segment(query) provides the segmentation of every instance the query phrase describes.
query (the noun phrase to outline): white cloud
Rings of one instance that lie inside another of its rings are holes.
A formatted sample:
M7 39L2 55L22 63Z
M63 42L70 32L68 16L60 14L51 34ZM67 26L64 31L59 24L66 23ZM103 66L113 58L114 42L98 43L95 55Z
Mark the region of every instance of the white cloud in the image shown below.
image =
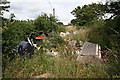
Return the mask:
M11 2L10 4L11 8L10 9L11 13L15 13L16 19L33 19L37 17L37 16L41 14L41 12L44 12L48 14L52 14L52 8L55 8L57 18L65 24L69 23L71 19L73 19L74 18L72 14L70 13L75 7L80 6L85 4L89 4L93 2L95 2L102 1L100 0L7 0ZM102 0L103 1L105 0Z

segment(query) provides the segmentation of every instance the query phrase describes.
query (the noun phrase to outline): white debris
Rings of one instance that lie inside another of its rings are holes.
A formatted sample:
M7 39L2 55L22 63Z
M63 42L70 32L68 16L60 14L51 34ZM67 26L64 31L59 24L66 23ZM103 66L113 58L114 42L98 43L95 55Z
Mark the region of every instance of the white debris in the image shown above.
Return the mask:
M69 35L71 33L67 32L66 31L66 35Z
M59 53L52 50L51 51L47 50L47 53L48 55L57 56L58 54Z
M52 74L48 73L44 73L44 74L37 76L31 78L47 78Z
M52 55L54 56L58 55L58 52L56 52L52 51Z
M74 46L76 45L77 41L75 40L71 40L73 41L69 41L69 45Z
M79 41L80 45L82 46L84 43L81 41Z
M37 48L37 44L33 44L34 47Z
M38 50L40 50L40 47L37 47Z
M65 37L66 33L62 32L60 32L60 35L61 37Z
M80 50L77 50L75 51L78 56L80 54Z
M73 35L77 34L77 31L76 31L72 33L75 34Z
M64 37L70 34L70 32L60 32L60 36L63 37Z

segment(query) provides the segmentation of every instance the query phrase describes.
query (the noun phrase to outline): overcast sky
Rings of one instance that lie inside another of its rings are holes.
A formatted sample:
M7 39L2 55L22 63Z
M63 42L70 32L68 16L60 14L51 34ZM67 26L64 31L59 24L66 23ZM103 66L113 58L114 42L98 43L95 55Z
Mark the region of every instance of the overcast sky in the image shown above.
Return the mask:
M65 24L68 24L74 17L70 12L76 8L77 6L81 6L87 4L89 4L93 2L97 3L102 1L102 2L106 0L7 0L10 1L10 12L15 14L17 20L18 19L20 20L25 19L23 20L30 19L34 19L43 12L48 14L52 14L53 10L54 7L55 9L55 14L58 19ZM5 16L8 17L9 17L10 13L6 13Z

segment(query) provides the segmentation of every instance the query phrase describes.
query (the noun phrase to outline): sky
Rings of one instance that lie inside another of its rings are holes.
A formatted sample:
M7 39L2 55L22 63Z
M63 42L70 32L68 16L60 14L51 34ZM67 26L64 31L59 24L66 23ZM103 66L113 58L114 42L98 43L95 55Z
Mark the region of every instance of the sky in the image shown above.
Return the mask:
M40 13L47 13L48 15L53 13L53 8L55 8L55 15L58 20L62 22L66 25L69 23L70 23L71 20L75 18L71 13L77 6L82 6L86 4L91 4L92 2L94 3L103 2L106 0L7 0L10 1L10 12L6 12L4 16L8 18L10 17L10 13L14 13L16 17L15 19L21 20L34 19L38 16L42 14Z

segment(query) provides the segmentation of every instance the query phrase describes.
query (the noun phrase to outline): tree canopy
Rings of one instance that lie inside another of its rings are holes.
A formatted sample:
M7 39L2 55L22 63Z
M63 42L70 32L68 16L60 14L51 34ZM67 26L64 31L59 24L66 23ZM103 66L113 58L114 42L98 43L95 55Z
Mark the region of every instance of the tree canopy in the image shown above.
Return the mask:
M93 23L91 22L97 19L99 19L105 14L106 8L106 6L102 4L98 3L100 4L92 3L92 4L81 6L83 7L77 6L79 7L75 8L71 13L77 18L70 21L72 22L70 23L75 24L79 26L84 26L82 25Z
M2 1L0 1L0 17L1 15L1 18L4 13L4 11L10 12L9 11L10 6L8 5L11 3L5 0Z
M57 20L54 16L50 16L50 17L46 15L48 14L42 14L44 15L38 16L35 20L34 25L36 26L36 30L40 30L46 32L51 31L49 30L54 30L55 32L57 25L56 24Z

